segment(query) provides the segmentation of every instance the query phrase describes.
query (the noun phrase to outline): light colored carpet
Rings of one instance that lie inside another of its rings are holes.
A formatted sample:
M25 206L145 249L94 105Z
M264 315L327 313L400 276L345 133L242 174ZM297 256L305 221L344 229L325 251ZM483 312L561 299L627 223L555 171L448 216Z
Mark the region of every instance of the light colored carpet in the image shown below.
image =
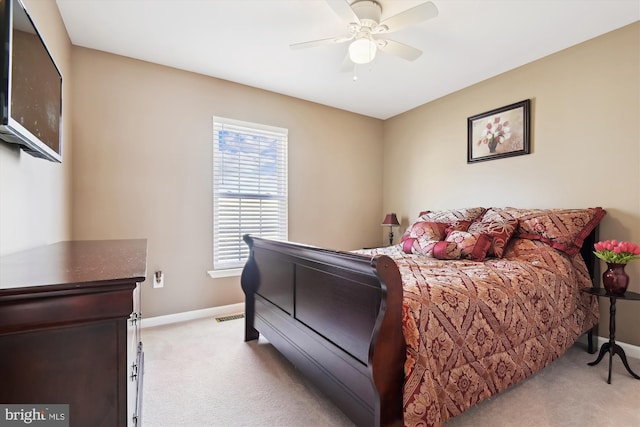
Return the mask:
M212 319L202 319L177 324L142 329L145 354L145 364L142 421L142 427L180 427L254 426L275 427L324 426L354 426L327 398L311 385L264 339L243 343L244 319L219 323ZM629 376L619 358L615 355L611 386L606 383L608 357L595 367L585 365L596 358L577 344L562 357L539 373L503 393L480 404L447 423L447 427L575 427L606 426L625 427L640 426L640 381ZM640 359L628 359L634 372L640 373Z

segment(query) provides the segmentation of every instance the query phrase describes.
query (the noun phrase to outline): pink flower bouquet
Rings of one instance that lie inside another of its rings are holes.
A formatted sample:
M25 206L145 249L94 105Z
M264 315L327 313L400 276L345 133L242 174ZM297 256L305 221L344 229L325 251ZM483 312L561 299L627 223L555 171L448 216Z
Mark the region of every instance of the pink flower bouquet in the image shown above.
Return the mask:
M488 121L480 139L478 140L477 145L483 144L492 144L497 145L498 143L502 143L507 140L511 137L511 132L508 120L501 123L501 118L497 116L491 120L491 117Z
M599 242L594 245L595 250L594 253L597 257L608 263L625 264L635 259L640 258L640 246L633 243L614 240L608 240Z

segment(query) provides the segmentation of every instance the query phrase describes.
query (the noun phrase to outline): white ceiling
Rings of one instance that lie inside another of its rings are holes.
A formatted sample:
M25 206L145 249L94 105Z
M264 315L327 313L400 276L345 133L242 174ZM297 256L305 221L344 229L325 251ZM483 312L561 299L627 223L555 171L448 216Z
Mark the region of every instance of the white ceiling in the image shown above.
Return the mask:
M417 47L425 53L415 61L409 62L380 52L370 65L356 66L358 81L353 81L353 74L340 71L348 46L342 44L292 51L290 44L347 34L347 26L324 0L56 0L71 40L73 44L195 72L283 94L382 119L388 118L488 78L639 20L640 16L640 0L433 0L439 11L438 17L392 34L388 38ZM377 0L382 6L382 20L424 2L424 0Z

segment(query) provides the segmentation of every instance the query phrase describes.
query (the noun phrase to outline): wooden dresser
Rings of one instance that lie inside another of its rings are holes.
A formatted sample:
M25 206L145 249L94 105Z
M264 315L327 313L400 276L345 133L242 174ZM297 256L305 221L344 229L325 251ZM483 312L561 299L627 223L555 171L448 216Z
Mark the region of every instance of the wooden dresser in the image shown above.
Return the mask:
M140 284L146 277L147 240L103 240L99 241L67 241L23 251L0 258L0 404L69 404L70 426L140 426L142 387L143 355L139 328L140 318Z

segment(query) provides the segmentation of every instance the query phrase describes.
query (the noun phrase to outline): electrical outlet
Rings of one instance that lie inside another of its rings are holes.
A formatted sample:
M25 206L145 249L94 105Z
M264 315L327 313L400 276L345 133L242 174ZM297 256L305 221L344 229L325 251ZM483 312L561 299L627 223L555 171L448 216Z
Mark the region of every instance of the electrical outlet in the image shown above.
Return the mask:
M154 273L153 284L153 288L163 288L164 284L164 273L161 271L157 271Z

